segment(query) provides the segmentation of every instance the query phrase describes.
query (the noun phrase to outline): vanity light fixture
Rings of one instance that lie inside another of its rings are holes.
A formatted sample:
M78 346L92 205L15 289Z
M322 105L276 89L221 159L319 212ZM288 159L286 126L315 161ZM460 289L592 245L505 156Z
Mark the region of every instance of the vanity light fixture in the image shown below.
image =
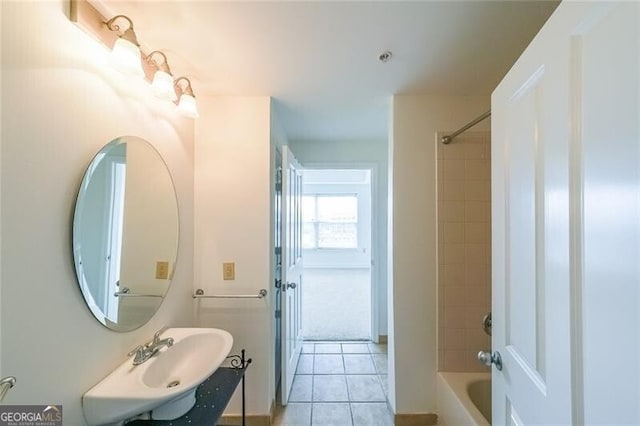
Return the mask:
M134 75L143 78L145 74L141 62L141 52L137 38L133 28L133 23L130 18L124 15L117 15L106 22L105 24L110 31L118 32L118 38L115 43L112 50L112 57L118 68L124 73ZM128 24L128 28L121 33L121 27L115 22L119 19L126 20Z
M147 56L146 61L156 67L156 70L154 74L152 84L151 84L153 93L159 98L173 102L177 100L176 91L174 85L174 80L168 64L166 55L160 51L153 51ZM153 57L154 55L158 55L162 57L162 62L158 63Z
M180 94L178 105L178 109L181 114L187 117L192 118L198 118L199 116L197 109L195 97L192 89L190 80L185 77L179 77L175 82L175 86L177 90ZM183 87L180 83L181 81L185 81L186 85Z
M195 118L199 116L190 80L184 76L174 80L168 64L166 55L160 51L152 51L148 56L140 49L132 20L124 15L117 15L107 20L104 15L88 0L70 0L70 20L75 23L85 31L95 37L106 46L112 49L115 65L122 71L128 74L146 78L152 85L152 90L155 95L161 98L175 103L178 98L178 111L188 117ZM162 56L161 63L157 56ZM120 25L128 25L123 29Z

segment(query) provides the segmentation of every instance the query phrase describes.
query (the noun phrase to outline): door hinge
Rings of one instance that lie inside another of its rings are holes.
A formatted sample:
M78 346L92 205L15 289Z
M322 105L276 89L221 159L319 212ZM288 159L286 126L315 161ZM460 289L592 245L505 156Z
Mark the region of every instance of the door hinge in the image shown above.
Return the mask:
M282 190L282 168L280 167L278 167L276 171L275 186L276 192L281 192Z

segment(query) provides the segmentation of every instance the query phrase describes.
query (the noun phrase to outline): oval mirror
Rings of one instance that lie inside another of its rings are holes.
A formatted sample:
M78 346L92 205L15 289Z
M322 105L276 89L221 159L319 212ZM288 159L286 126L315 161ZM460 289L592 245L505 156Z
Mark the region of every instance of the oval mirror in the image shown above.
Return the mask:
M103 147L92 160L86 171L78 193L73 222L73 252L77 278L86 303L93 314L102 324L115 331L128 331L138 328L149 320L160 306L170 284L177 255L179 226L176 195L170 173L160 154L146 141L137 137L128 136L118 138Z

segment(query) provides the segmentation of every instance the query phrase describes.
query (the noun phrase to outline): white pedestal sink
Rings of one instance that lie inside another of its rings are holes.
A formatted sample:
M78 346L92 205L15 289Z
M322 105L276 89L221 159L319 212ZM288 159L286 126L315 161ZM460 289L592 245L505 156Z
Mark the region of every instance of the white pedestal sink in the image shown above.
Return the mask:
M142 364L134 366L131 358L127 360L82 396L85 418L90 426L99 425L117 425L130 418L149 412L151 418L162 420L170 420L180 417L191 409L195 402L196 387L217 370L231 350L233 339L229 333L223 330L210 328L169 328L161 334L163 338L171 337L175 340L173 346L164 348L151 358Z

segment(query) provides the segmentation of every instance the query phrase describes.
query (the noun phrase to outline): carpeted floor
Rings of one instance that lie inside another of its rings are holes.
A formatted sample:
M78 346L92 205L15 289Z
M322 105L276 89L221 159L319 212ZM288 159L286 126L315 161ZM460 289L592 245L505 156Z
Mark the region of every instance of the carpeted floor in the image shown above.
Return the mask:
M369 340L371 327L371 288L370 269L323 269L305 268L303 276L302 308L303 334L304 340Z

